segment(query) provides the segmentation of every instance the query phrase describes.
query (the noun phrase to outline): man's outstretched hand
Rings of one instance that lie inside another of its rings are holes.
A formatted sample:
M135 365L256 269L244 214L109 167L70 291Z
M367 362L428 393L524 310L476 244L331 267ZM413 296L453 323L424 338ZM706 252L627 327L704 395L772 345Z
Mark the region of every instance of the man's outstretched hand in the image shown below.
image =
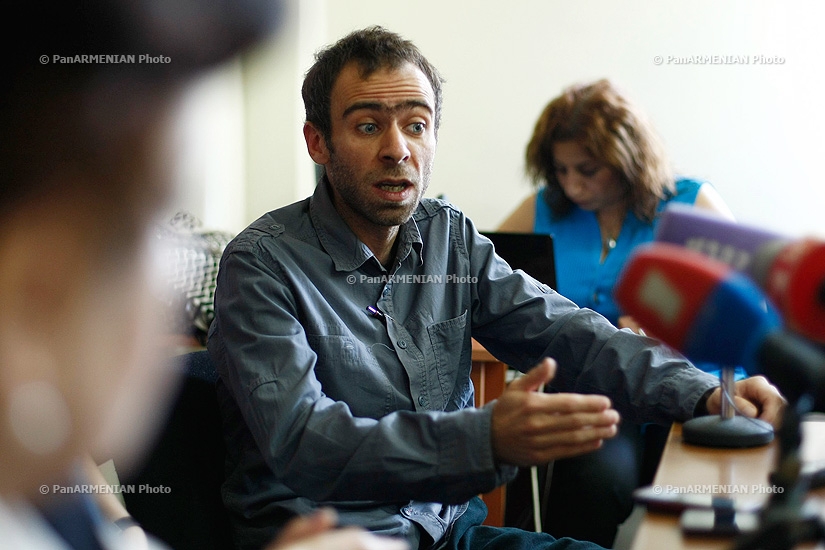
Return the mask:
M541 363L519 378L513 381L494 404L492 415L492 444L495 457L499 462L519 466L529 466L547 463L555 459L573 456L589 452L599 448L603 440L613 437L617 432L617 425L620 418L618 412L611 408L611 401L606 396L539 392L540 388L551 380L555 374L556 362L546 357Z

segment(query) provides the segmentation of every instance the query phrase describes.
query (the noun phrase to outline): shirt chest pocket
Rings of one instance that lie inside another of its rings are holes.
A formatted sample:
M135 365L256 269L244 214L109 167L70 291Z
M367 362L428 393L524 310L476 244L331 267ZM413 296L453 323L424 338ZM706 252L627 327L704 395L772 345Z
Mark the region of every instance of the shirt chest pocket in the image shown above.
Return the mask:
M454 318L429 325L427 331L433 356L428 366L428 378L436 381L441 394L441 403L437 408L443 410L456 410L464 407L473 400L470 382L471 356L470 334L467 328L467 310L463 314Z

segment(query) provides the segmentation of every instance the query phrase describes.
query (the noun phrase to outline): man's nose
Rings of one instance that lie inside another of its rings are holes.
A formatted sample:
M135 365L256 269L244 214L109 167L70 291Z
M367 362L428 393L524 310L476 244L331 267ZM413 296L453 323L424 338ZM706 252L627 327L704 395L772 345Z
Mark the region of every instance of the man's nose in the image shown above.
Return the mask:
M401 128L393 124L384 134L382 138L380 156L383 161L395 164L403 163L410 158L410 152L407 140Z

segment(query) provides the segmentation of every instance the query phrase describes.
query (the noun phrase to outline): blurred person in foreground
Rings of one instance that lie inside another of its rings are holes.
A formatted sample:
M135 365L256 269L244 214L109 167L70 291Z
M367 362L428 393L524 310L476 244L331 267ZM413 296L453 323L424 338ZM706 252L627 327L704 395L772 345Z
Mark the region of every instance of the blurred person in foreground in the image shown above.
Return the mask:
M669 203L689 204L712 211L724 218L733 219L730 210L713 187L707 182L673 175L665 150L645 114L608 80L570 86L548 103L537 121L526 151L527 171L537 188L500 226L499 231L553 235L558 291L581 307L592 308L620 328L642 331L632 317L622 314L612 296L616 279L636 246L652 241L660 214ZM666 429L623 422L617 435L598 451L584 456L556 461L552 467L543 527L553 534L589 539L606 546L612 545L619 526L633 510L632 490L651 481L666 435ZM512 487L508 520L519 524L532 514L525 493L526 477L522 475L517 487Z
M595 548L594 544L521 530L483 526L487 510L478 496L513 478L516 468L593 451L615 434L620 412L635 421L669 422L719 410L718 379L700 371L669 348L629 331L619 331L602 316L580 307L519 271L513 272L460 210L441 200L424 198L433 166L442 107L442 79L414 43L378 26L355 31L320 51L306 75L302 89L307 118L303 131L310 157L325 169L312 197L262 215L228 245L221 261L208 348L220 376L218 389L229 453L229 475L222 491L240 549L254 549L277 532L286 519L324 505L334 505L342 522L408 540L412 548L488 549ZM493 403L475 409L470 377L472 336L501 360L525 372ZM756 377L737 383L739 406L750 415L775 420L782 405L781 395L763 378ZM567 393L545 394L535 390L549 383Z
M120 529L117 517L105 517L103 508L84 488L95 482L87 474L88 455L111 458L126 471L140 459L140 450L162 416L175 384L170 369L157 359L156 271L150 227L173 191L166 172L172 147L166 131L180 93L190 78L228 58L272 31L278 6L270 2L187 2L151 1L26 2L2 19L5 37L18 36L18 45L3 56L0 110L0 364L0 549L87 549L156 547L156 543L131 527ZM400 548L361 531L330 531L335 516L324 512L292 522L272 548ZM166 61L142 62L139 56L148 54ZM115 505L108 513L128 513Z

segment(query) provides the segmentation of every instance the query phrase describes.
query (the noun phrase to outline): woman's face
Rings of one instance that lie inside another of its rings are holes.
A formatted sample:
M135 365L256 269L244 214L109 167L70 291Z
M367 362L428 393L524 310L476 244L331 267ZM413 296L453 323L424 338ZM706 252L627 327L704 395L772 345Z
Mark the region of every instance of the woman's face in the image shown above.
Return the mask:
M562 141L553 143L553 154L555 175L564 193L571 201L584 210L596 212L604 208L619 205L625 201L626 193L619 178L609 166L590 155L584 147L575 141Z

